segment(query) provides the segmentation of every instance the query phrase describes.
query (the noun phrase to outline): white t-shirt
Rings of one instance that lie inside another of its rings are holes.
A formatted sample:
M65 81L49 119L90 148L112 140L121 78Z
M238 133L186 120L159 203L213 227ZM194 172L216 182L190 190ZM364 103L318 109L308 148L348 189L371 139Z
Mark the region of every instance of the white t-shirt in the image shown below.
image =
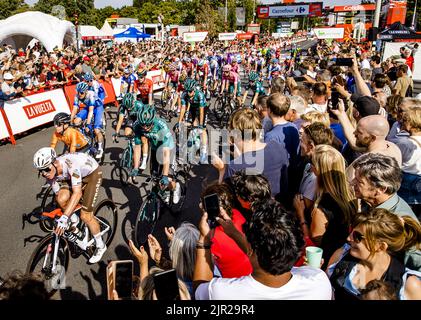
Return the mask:
M332 290L330 282L326 274L322 270L306 266L302 267L294 267L291 269L292 277L286 284L279 288L274 288L266 286L257 281L250 275L239 278L213 278L209 283L201 284L197 289L195 294L196 300L290 300L332 300Z
M365 59L361 61L361 69L371 69L370 63L369 63L368 59Z
M412 136L411 138L407 137L402 137L397 140L396 143L402 153L402 171L408 173L417 175L421 175L421 136Z

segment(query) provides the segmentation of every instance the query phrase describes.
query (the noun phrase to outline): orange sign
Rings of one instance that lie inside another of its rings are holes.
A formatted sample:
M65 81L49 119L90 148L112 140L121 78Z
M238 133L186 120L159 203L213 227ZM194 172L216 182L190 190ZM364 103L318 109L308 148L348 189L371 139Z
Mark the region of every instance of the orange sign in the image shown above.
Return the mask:
M240 40L248 40L252 39L252 38L254 34L250 33L240 33L238 34L237 35L237 39Z
M374 11L375 9L375 4L365 4L363 5L355 5L339 6L335 6L334 8L334 12L339 12L366 11Z
M37 117L56 111L56 110L51 100L50 99L48 100L39 102L23 107L24 111L28 118L30 120Z

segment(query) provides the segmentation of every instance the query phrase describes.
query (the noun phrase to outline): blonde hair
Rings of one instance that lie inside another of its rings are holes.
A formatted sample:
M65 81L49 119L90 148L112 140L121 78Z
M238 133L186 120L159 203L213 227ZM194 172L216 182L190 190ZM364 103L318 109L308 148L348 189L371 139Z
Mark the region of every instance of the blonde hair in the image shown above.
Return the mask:
M314 122L319 122L326 126L328 128L330 127L330 123L329 114L327 113L323 113L316 111L311 111L301 115L301 119L306 122L308 122L311 124L316 123Z
M376 252L375 246L379 242L385 242L388 246L387 252L392 253L396 253L401 251L405 251L415 246L419 250L421 247L421 226L419 222L408 216L399 217L399 216L383 208L376 208L366 212L359 213L355 218L353 222L354 227L358 226L362 227L366 242L366 244L371 256Z
M241 132L243 141L248 135L244 134L251 131L251 138L254 142L259 137L262 129L262 124L259 115L255 110L248 108L241 108L234 112L231 116L229 123L229 130L238 130Z
M141 281L138 294L138 299L141 300L154 300L154 292L155 288L154 284L153 275L164 271L164 270L156 267L152 267L150 270L149 275L147 276ZM181 299L184 300L191 300L191 297L186 285L183 281L179 280L178 279L178 284L180 292Z
M328 145L317 145L314 153L312 157L312 163L318 174L317 180L318 186L318 197L316 200L315 206L316 208L321 199L323 193L329 193L330 195L340 207L344 215L344 221L350 224L354 215L357 211L357 207L354 195L349 187L345 172L345 160L338 150Z
M421 108L417 107L409 107L404 111L403 116L403 121L408 122L412 128L416 130L417 132L421 131Z

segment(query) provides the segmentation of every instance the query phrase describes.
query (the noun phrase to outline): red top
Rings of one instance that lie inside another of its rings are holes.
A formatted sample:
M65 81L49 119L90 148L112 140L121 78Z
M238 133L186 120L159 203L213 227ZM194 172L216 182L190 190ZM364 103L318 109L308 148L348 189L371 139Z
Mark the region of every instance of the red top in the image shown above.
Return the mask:
M406 58L406 63L411 71L413 71L414 57L412 56L410 56Z
M215 228L214 236L212 240L212 244L211 251L214 257L215 263L224 278L233 278L245 276L251 274L252 271L252 267L248 257L238 246L233 239L226 235L221 225ZM237 230L243 233L242 225L247 221L237 209L233 209L232 221Z

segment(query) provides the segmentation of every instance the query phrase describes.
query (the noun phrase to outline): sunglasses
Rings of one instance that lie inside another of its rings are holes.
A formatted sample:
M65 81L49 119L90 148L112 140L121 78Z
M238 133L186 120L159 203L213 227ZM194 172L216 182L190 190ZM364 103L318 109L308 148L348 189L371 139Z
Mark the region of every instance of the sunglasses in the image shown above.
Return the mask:
M38 170L41 175L44 175L42 174L47 173L51 172L52 169L49 167L44 169Z
M358 244L359 243L364 239L365 239L365 236L361 233L355 230L351 232L351 236L354 242Z

